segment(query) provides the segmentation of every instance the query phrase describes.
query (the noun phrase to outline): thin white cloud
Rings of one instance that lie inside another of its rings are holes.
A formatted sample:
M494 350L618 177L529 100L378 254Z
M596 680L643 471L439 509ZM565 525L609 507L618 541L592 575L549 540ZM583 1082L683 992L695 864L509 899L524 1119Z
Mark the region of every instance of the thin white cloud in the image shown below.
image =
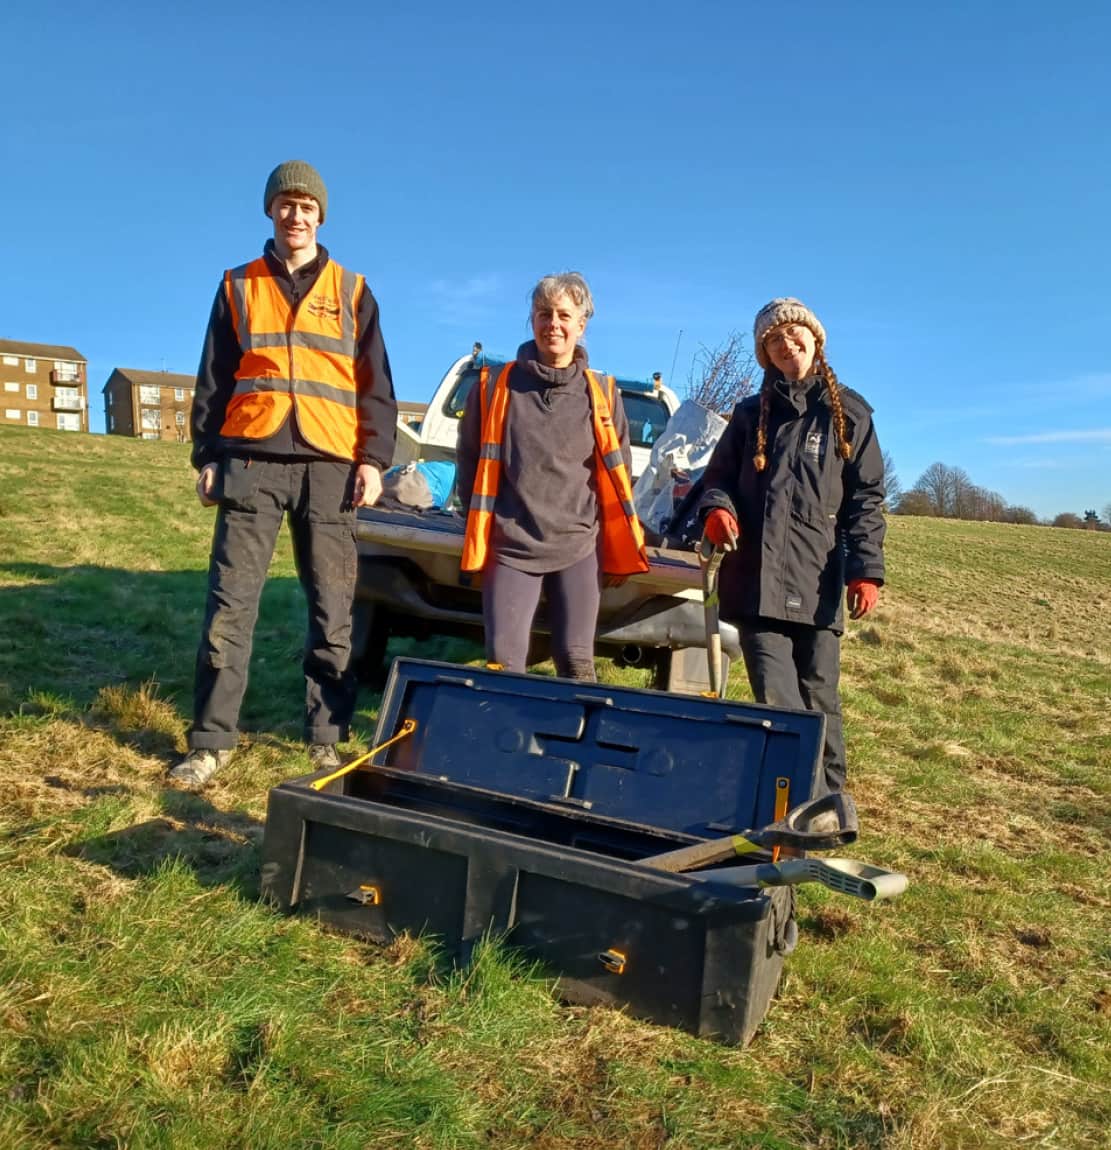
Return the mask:
M1107 428L1051 431L1013 436L995 436L985 437L985 442L998 445L1015 445L1079 443L1111 444L1111 427Z

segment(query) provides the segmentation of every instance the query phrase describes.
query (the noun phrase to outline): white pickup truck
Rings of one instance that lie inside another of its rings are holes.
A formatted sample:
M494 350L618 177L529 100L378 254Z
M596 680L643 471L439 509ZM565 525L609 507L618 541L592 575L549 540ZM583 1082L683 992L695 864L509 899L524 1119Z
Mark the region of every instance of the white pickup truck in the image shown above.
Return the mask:
M359 675L374 684L384 678L387 641L393 634L426 638L448 634L482 638L480 576L459 572L464 529L464 515L451 509L408 511L377 507L360 509L356 526L360 563L356 600L354 644ZM650 570L603 592L596 637L597 651L627 665L644 665L651 670L651 685L663 690L698 692L708 688L699 565L693 552L648 547ZM399 425L395 464L417 460L453 460L465 400L483 365L499 371L506 358L487 354L477 343L471 353L454 361L435 392L419 429ZM645 383L616 377L630 425L634 478L646 467L652 445L679 404L678 397L655 376ZM543 600L534 623L530 661L547 657L548 624ZM727 655L737 655L736 633L725 625L722 640Z

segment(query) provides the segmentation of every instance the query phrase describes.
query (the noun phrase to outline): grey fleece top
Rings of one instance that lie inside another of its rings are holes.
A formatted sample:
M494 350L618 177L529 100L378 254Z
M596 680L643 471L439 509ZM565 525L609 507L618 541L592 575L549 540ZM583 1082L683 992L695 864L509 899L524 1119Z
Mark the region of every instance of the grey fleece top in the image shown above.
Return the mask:
M596 551L599 526L594 470L595 444L588 382L583 371L589 366L586 350L577 346L573 363L562 370L540 364L534 341L521 345L509 379L510 400L507 409L501 471L491 536L491 553L505 566L537 575L566 569ZM457 461L459 495L464 507L469 506L481 442L480 390L476 385L468 395L459 431ZM627 465L631 469L628 426L619 391L615 392L613 419Z

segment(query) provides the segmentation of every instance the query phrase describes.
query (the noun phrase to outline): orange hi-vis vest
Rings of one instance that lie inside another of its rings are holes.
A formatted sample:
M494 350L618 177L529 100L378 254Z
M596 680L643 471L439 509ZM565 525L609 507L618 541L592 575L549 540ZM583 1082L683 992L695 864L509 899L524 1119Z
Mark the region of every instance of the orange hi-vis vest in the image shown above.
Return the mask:
M613 377L606 377L607 388L604 392L597 373L587 370L595 440L594 467L600 522L602 571L610 575L623 576L649 570L643 531L634 510L631 481L611 415L615 385ZM480 571L487 561L497 493L501 475L501 459L510 393L508 383L513 364L506 364L489 395L489 366L480 370L481 449L467 519L461 565L462 571Z
M348 271L329 259L307 295L294 307L289 303L263 257L225 272L225 289L242 352L234 392L227 406L221 436L262 440L276 433L294 409L300 431L314 448L340 458L354 460L357 434L357 395L355 369L357 307L365 285L364 277Z

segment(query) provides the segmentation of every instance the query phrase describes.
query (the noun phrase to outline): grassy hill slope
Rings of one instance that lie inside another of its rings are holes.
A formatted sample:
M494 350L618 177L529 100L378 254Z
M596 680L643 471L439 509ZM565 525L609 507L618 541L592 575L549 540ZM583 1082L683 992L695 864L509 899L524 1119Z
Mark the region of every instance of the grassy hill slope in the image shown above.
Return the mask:
M608 1011L559 1005L545 976L493 945L467 971L441 971L427 943L405 939L380 948L274 913L258 902L258 853L268 787L307 768L299 742L303 608L285 536L264 597L243 727L248 733L235 763L202 798L167 789L163 772L184 747L212 516L195 503L186 447L43 431L0 429L0 1145L7 1147L767 1147L1104 1147L1111 1114L1111 885L1106 867L1111 836L1111 534L898 518L889 523L889 584L875 613L846 634L843 675L851 787L862 816L858 857L907 871L913 885L898 902L870 907L807 885L799 890L801 940L767 1020L748 1050L731 1049ZM365 746L379 699L361 696L356 746ZM635 683L634 673L601 666L603 676ZM419 653L477 655L462 645ZM744 695L743 672L733 671L731 694Z

